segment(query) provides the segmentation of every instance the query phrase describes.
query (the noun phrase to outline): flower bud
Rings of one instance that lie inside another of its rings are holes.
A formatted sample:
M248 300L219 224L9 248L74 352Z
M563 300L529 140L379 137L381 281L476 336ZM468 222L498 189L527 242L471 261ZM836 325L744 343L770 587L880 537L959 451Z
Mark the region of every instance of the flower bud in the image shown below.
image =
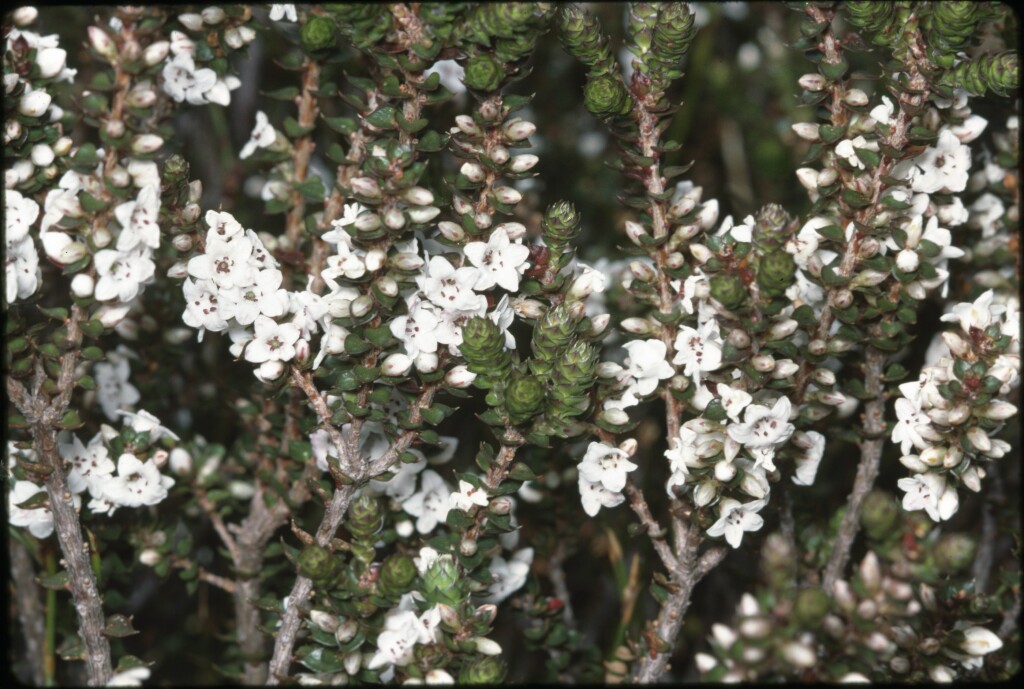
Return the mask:
M224 20L225 16L224 10L216 6L212 6L206 8L201 11L200 15L203 22L210 25L215 25Z
M41 77L47 79L55 77L64 69L66 62L66 51L59 48L44 48L37 51L36 64L38 65Z
M815 141L819 140L819 125L815 123L806 123L801 122L797 123L794 123L791 127L798 137L808 141Z
M466 238L465 232L461 226L453 222L447 221L441 221L438 225L438 229L442 236L451 241L456 242L460 242Z
M888 274L878 271L869 269L860 272L851 280L850 285L852 287L876 286L887 279Z
M476 554L478 547L477 539L468 538L464 537L460 542L460 545L459 549L461 554L466 557L471 557Z
M88 254L88 249L83 243L75 241L68 244L61 249L56 259L61 265L68 265L77 262Z
M464 197L458 194L454 194L452 200L453 206L456 212L460 215L472 214L474 211L472 204Z
M414 363L417 370L423 373L431 373L437 370L439 363L439 359L437 353L425 352L420 352L416 357Z
M820 74L816 73L807 73L798 78L798 83L804 90L815 92L823 90L827 84L827 80Z
M162 138L153 134L142 134L133 137L131 148L136 153L143 154L155 152L161 148L164 142Z
M373 299L368 295L363 294L353 300L351 306L351 313L353 317L360 318L370 312L373 307Z
M178 21L189 30L197 32L202 30L203 26L202 16L197 13L184 13L177 16Z
M18 106L19 113L28 117L39 117L43 115L50 106L52 99L49 93L39 90L34 90L26 93L21 97Z
M440 209L433 206L406 208L406 212L410 220L415 224L425 224L430 222L440 214Z
M485 173L483 169L478 163L466 162L460 167L460 172L469 182L478 183L483 182L485 178Z
M738 349L745 349L749 347L751 343L751 339L748 333L744 330L740 328L734 328L729 331L726 337L728 342Z
M491 215L485 212L481 212L473 214L473 221L476 226L481 229L485 229L490 227L492 223L492 219Z
M533 135L536 131L536 127L533 123L516 118L514 118L504 125L502 129L503 136L508 140L513 141L521 141L526 139Z
M647 319L639 317L632 317L624 319L620 324L620 327L627 332L635 334L644 335L652 334L657 332L658 328L650 323Z
M814 666L817 662L817 657L814 651L806 645L795 642L789 642L783 646L782 651L783 658L792 665L799 668L809 668Z
M376 213L370 212L360 214L353 224L356 230L362 232L372 232L378 229L381 224L381 217Z
M276 361L268 361L261 364L254 373L255 377L262 382L268 383L278 379L282 376L286 368L284 362Z
M116 46L105 31L96 26L89 26L87 30L88 38L91 46L97 53L108 60L116 56Z
M629 262L629 267L631 272L635 278L643 282L654 282L657 278L657 273L649 263L638 260L634 260Z
M381 195L381 190L376 180L368 177L359 177L351 180L350 184L354 193L368 198L379 198Z
M310 610L310 621L318 628L325 633L332 634L338 629L339 623L338 617L325 611L317 610Z
M405 193L405 199L411 204L418 206L426 206L434 203L434 194L426 188L415 186L408 189Z
M627 424L629 421L628 413L621 409L604 409L601 414L601 418L607 423L614 426L619 426Z
M86 273L78 273L73 278L70 285L72 293L77 297L82 298L91 297L94 291L95 283L94 278Z
M158 64L164 60L169 53L170 45L168 41L164 40L155 42L146 47L143 52L143 61L146 66L151 67Z
M499 656L502 652L501 646L497 642L485 637L478 637L474 639L476 652L488 656Z
M1017 407L1013 404L1004 400L996 400L988 404L974 409L974 414L980 417L999 421L1003 421L1017 414Z
M796 172L798 180L803 187L810 191L815 191L818 186L818 180L819 174L816 169L804 167L806 168L799 168Z
M496 165L503 165L510 159L510 154L507 148L501 145L494 147L490 153L490 158Z
M496 199L502 203L511 205L519 203L522 198L522 194L514 188L503 186L492 189Z
M697 243L692 243L689 247L691 253L697 261L703 264L715 256L705 245Z
M104 327L109 328L113 328L124 319L128 312L130 307L129 305L104 305L97 313L95 317L99 320Z
M901 272L908 273L917 270L919 263L919 257L916 251L909 249L903 249L896 255L896 265Z
M773 370L775 366L775 361L771 354L765 353L761 353L752 357L750 361L755 370L759 372L765 373Z
M735 476L737 472L737 469L733 462L727 461L719 461L714 466L714 473L717 480L722 483L726 483L732 480Z
M38 9L32 6L23 6L13 10L10 16L14 24L19 27L24 27L29 25L35 21L38 16Z
M32 147L30 157L34 165L43 168L51 165L55 158L55 154L52 148L46 144L37 144Z
M817 181L818 187L828 187L835 183L838 178L838 172L835 168L826 168L819 172Z
M451 387L459 389L468 388L473 382L477 376L477 374L470 372L465 365L458 365L449 370L445 377L445 383Z
M824 386L831 386L835 384L836 380L835 374L830 369L824 368L817 368L812 373L812 379L818 384Z
M628 237L638 246L643 246L641 239L643 237L649 237L649 235L641 224L633 221L625 221L625 229Z
M144 565L152 567L158 564L162 559L161 553L154 549L150 548L142 551L139 556L139 562Z
M991 440L985 430L978 426L974 426L967 430L967 438L976 449L981 452L986 452L991 449L992 445Z
M776 380L782 380L790 377L796 374L800 369L800 365L789 359L781 359L776 361L774 369L772 370L771 377Z
M846 104L855 107L861 107L868 104L868 98L865 92L860 89L854 88L846 92L843 99Z
M341 644L346 644L354 638L359 629L358 623L354 620L346 620L339 623L334 633L336 640Z
M406 221L405 216L401 210L395 207L389 207L384 215L384 224L390 229L395 230L399 230L403 228Z
M951 331L941 333L942 338L952 354L959 358L965 358L971 351L971 346L957 334Z
M500 230L505 231L508 237L511 241L515 241L524 237L526 233L526 229L523 224L516 222L506 222L498 225L494 228L494 232Z
M483 132L470 115L458 115L456 118L456 125L461 131L470 136L478 137L483 135Z
M536 155L530 154L520 154L511 158L510 170L515 173L522 173L530 170L538 163L539 159Z

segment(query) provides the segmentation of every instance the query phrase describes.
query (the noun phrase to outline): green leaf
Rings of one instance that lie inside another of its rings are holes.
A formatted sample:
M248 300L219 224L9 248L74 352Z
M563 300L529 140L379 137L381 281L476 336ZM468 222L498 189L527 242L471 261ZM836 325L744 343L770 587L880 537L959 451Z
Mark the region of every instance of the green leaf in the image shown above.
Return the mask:
M133 635L139 632L132 627L132 617L118 614L108 616L102 634L108 637L117 638L121 638Z
M43 588L54 590L69 590L69 576L67 571L63 570L54 574L38 576L36 580Z
M67 430L74 430L81 427L85 424L80 418L76 410L67 410L57 425L58 427Z
M270 91L261 91L260 94L272 99L291 102L300 94L300 89L295 86L290 86L279 89Z
M303 182L293 184L293 187L298 192L308 201L318 203L322 203L326 195L322 180L319 176L315 175Z
M48 317L59 321L63 321L67 319L69 314L68 309L61 307L57 307L49 308L39 307L39 311L44 315Z

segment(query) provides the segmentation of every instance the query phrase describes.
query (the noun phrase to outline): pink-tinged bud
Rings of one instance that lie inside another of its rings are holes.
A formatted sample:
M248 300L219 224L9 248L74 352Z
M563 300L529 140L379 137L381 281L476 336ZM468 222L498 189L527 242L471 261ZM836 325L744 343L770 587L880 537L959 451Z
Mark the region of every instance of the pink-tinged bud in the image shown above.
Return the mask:
M591 323L590 328L587 333L588 336L593 337L597 337L606 330L610 322L610 314L600 314L591 318Z
M522 173L530 170L539 162L539 158L535 155L531 154L520 154L511 158L510 170L515 173Z
M869 269L859 272L850 282L851 287L875 286L886 280L889 274Z
M808 190L813 191L817 190L818 186L819 172L812 168L805 167L797 169L796 173L798 180L803 187Z
M339 624L339 620L337 616L320 610L310 610L310 621L320 630L329 634L333 634L337 629Z
M88 249L82 242L72 242L61 249L57 258L58 263L62 265L68 265L76 262L88 255Z
M442 236L451 241L456 242L462 242L466 237L465 232L461 226L453 222L447 221L442 221L438 223L438 229Z
M817 338L810 341L807 346L808 352L815 356L820 356L824 354L828 351L828 346L824 340L818 339Z
M202 16L197 13L185 13L178 15L177 19L181 24L191 31L198 31L202 30L203 26Z
M493 190L496 199L502 203L511 205L519 203L522 198L522 194L514 188L502 186L504 187L498 187Z
M377 288L382 294L388 297L396 297L399 292L399 286L396 280L389 276L385 276L376 281Z
M426 206L434 203L434 194L430 191L422 187L415 186L408 189L405 194L405 199L411 204L419 206Z
M971 346L956 333L950 331L942 333L942 338L952 354L959 358L965 358L971 351Z
M782 647L782 654L785 660L790 664L799 668L809 668L814 666L817 662L817 656L814 650L803 644L795 642L789 642Z
M422 257L411 253L403 252L396 255L393 261L393 265L400 270L409 271L417 270L424 265L424 261Z
M187 223L193 223L197 221L202 212L200 206L196 203L190 201L182 210L182 219Z
M157 100L157 95L154 89L148 88L134 89L130 91L126 99L127 104L132 107L139 108L147 108L152 106Z
M819 172L817 182L819 187L826 187L830 186L836 182L838 178L838 171L834 168L829 167Z
M490 501L487 507L488 511L496 515L505 515L510 513L514 505L512 499L506 496L499 496Z
M685 216L694 210L697 204L698 200L687 194L671 205L668 211L669 218L677 219Z
M815 73L808 73L801 76L798 80L800 87L808 91L816 92L824 89L827 83L826 79L821 74Z
M4 133L4 143L7 144L21 136L23 129L20 123L15 119L11 119L6 122Z
M367 295L362 295L353 300L351 307L351 312L354 317L361 318L371 311L373 307L373 299Z
M904 455L900 457L900 463L914 473L925 473L929 470L929 466L922 461L918 455Z
M861 562L858 569L861 581L867 589L870 594L873 595L880 591L882 577L879 562L877 556L873 551L869 551Z
M600 292L604 290L606 279L604 275L598 271L592 270L586 270L575 278L571 284L566 294L567 299L572 300L584 300L595 291Z
M302 365L309 363L312 359L311 347L309 341L304 338L300 338L295 344L295 360L297 364Z
M618 448L626 453L627 457L631 457L634 456L638 447L638 442L633 438L627 438L619 444Z
M821 391L818 396L819 401L830 406L838 407L842 405L847 401L847 397L838 391Z
M728 342L738 349L745 349L749 347L751 343L751 339L748 333L744 330L740 328L734 328L728 332L726 338Z
M851 614L855 611L857 604L856 598L851 589L849 582L842 580L837 580L834 585L834 599L844 612Z
M73 278L70 285L73 295L79 298L86 298L92 296L95 285L95 281L93 277L85 273L78 273Z
M359 177L351 180L350 184L353 191L355 193L368 198L378 198L381 194L380 188L376 180L368 177Z
M163 468L167 464L169 457L169 452L164 449L157 449L154 453L151 458L157 468Z
M369 213L362 213L358 216L353 225L357 230L365 232L371 232L379 228L381 224L381 217L376 213L371 212Z
M634 260L629 262L629 268L634 277L641 282L652 282L657 279L657 273L649 263L638 260Z
M524 237L526 233L526 229L523 224L516 222L506 222L495 226L494 230L495 232L500 230L505 232L511 241L515 241Z
M629 416L624 410L618 409L606 409L601 412L601 418L610 425L615 426L626 425L629 421Z
M788 378L796 374L800 369L800 365L794 362L790 359L781 359L776 361L776 364L771 374L771 377L776 380L780 380Z
M49 93L41 90L34 90L23 95L20 100L18 106L19 113L28 117L41 117L50 106L52 99Z
M138 41L132 38L126 40L121 49L119 58L122 63L132 63L138 61L142 56L142 49Z
M112 185L118 188L127 188L131 183L131 177L127 170L118 165L108 170L106 176L107 181Z
M813 371L811 376L815 383L824 386L831 386L835 384L836 380L835 373L826 368L818 368Z
M425 224L430 222L436 218L440 213L440 209L433 206L424 206L426 207L408 208L406 212L409 218L414 224Z
M396 353L387 357L380 368L383 375L393 377L406 375L412 367L413 363L412 359L407 355L400 353Z
M485 229L490 227L492 223L492 216L485 212L480 212L473 215L473 219L474 223L478 228Z
M483 135L483 132L470 115L458 115L456 118L456 124L459 129L467 135L477 137Z
M423 373L431 373L436 371L439 365L439 359L437 353L424 352L420 352L415 359L415 365L417 370Z
M775 323L768 331L768 340L780 340L788 337L794 333L799 325L797 321L791 318L788 318L780 322Z
M640 239L643 237L649 237L649 235L641 224L633 221L626 221L625 228L627 235L637 246L644 246Z
M185 279L188 275L187 263L183 262L177 262L168 269L166 274L169 279Z
M283 362L274 360L262 363L254 372L255 377L262 382L269 383L280 378L285 372L286 366Z
M987 405L978 408L974 410L975 415L984 418L1000 421L1008 419L1017 414L1017 407L1012 403L1002 400L996 400Z
M705 245L697 243L689 245L689 250L696 260L703 264L715 256Z
M974 426L967 430L967 437L971 444L980 452L988 452L992 447L992 443L987 433L981 427Z
M471 557L476 554L478 547L478 543L476 539L464 537L460 542L459 549L461 554L466 557Z
M189 251L194 246L194 241L191 235L187 234L176 235L172 240L172 243L176 250L183 252Z
M473 205L463 196L455 193L452 200L453 206L455 210L459 215L472 214L473 212Z
M156 65L163 61L168 55L170 48L170 42L163 40L151 44L144 49L143 54L143 61L147 66L151 67Z
M104 126L105 133L112 138L119 138L123 136L125 132L125 123L121 120L108 120Z
M534 320L542 317L546 311L546 307L541 301L525 298L518 298L512 301L512 307L515 313L523 318Z
M868 98L866 94L863 90L854 88L847 91L843 99L846 104L855 107L861 107L867 105L868 101Z
M219 7L211 6L202 10L200 14L203 22L210 25L214 25L219 23L225 19L225 11Z
M66 62L66 51L59 48L43 48L37 52L36 61L42 78L47 79L57 76L64 69Z
M790 126L796 135L802 139L813 142L819 140L819 125L816 123L808 123L798 122Z
M116 47L114 43L106 32L97 26L89 26L87 30L89 42L94 50L100 55L105 58L110 59L116 56Z
M358 623L353 620L347 620L343 622L340 622L334 633L336 638L339 643L344 644L352 640L358 631L359 627Z
M620 324L622 329L630 333L641 335L651 334L658 331L657 327L651 324L647 319L640 317L631 317L623 320Z
M162 556L157 550L150 548L142 551L139 556L139 562L146 566L152 567L158 564L162 560Z
M440 613L441 623L449 628L453 630L458 630L462 628L462 624L461 619L458 613L453 607L443 603L439 603L437 607Z
M943 467L948 469L956 467L962 463L964 456L963 450L957 446L954 446L947 448L943 461Z
M496 146L490 153L490 158L492 162L498 165L504 165L510 158L510 154L507 148L500 146Z
M406 221L404 213L400 209L393 207L387 209L384 215L384 223L389 229L396 230L402 229L405 225Z
M143 154L151 153L160 149L163 145L164 141L161 137L154 134L141 134L133 138L131 146L132 150L136 153Z
M717 490L713 481L703 481L694 489L693 496L695 506L699 508L704 507L711 503L717 496Z
M493 100L486 100L479 108L479 113L482 119L486 122L492 122L500 116L500 108Z
M38 9L31 6L23 6L14 10L11 14L11 18L16 27L24 27L29 25L35 21L38 16Z
M465 365L459 365L452 368L445 376L445 382L448 386L459 389L468 388L473 382L477 376L477 374L470 372Z
M765 373L773 370L775 366L775 359L771 354L765 353L760 353L751 358L750 362L756 371L763 373Z
M484 181L485 177L485 173L483 169L478 163L466 162L460 167L460 172L468 180L473 183L479 183Z
M515 118L503 126L503 134L506 139L512 141L523 141L536 133L536 126L530 122Z
M843 309L849 308L853 304L854 296L850 290L843 288L833 292L830 296L830 300L831 304L834 308Z

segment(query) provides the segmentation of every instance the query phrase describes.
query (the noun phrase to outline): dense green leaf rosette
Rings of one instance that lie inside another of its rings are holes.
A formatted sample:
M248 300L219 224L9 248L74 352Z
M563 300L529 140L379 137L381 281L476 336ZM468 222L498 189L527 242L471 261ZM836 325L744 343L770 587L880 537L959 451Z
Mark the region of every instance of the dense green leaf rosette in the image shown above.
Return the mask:
M963 88L973 95L983 97L989 90L998 96L1005 97L1019 88L1018 55L1014 52L1007 51L996 55L987 55L962 63L943 76L942 83Z
M511 360L504 346L505 339L498 326L486 317L473 317L463 327L463 341L459 348L467 363L467 368L478 376L475 382L477 387L490 388L499 385L504 386L511 372Z

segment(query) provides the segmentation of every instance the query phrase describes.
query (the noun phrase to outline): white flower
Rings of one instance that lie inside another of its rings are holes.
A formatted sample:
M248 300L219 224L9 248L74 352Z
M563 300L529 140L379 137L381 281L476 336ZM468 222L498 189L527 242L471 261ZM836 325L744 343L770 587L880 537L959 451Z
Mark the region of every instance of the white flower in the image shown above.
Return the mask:
M151 441L155 442L166 436L176 440L180 439L178 435L161 425L160 421L156 416L141 408L138 412L131 412L123 410L118 410L118 415L124 417L125 423L129 423L132 429L138 433L149 433Z
M464 76L464 68L454 60L447 59L435 62L423 75L428 77L434 73L440 74L440 82L443 87L455 94L465 93L465 86L463 82Z
M241 325L251 325L259 315L273 318L281 317L288 312L289 300L288 291L282 288L283 272L272 268L256 272L253 285L219 291L220 313L222 318L233 318Z
M944 190L948 192L961 192L966 188L971 162L970 148L962 143L949 128L944 128L940 133L936 146L927 148L923 153L912 160L910 184L913 190L930 194Z
M449 505L451 509L456 509L467 512L472 510L473 505L486 507L488 503L487 491L477 487L464 480L459 480L459 491L451 493L449 497Z
M792 478L794 484L802 486L809 486L813 485L825 449L826 439L821 433L814 431L808 431L802 435L803 440L798 443L795 437L793 441L805 450L802 454L797 455L795 474Z
M295 4L272 4L269 14L270 21L280 21L297 22L297 16Z
M119 417L116 410L133 405L140 401L141 397L137 388L129 382L130 370L127 356L123 355L114 356L115 352L110 352L110 362L97 362L93 367L93 376L97 386L97 399L105 415L114 422ZM127 352L122 345L118 349Z
M385 618L385 629L379 634L376 642L378 649L367 666L370 670L386 665L405 665L413 660L413 649L419 637L419 619L415 612L407 610L393 611Z
M342 228L354 224L357 220L360 214L368 210L359 203L350 203L343 206L343 217L335 220L331 223L334 230L328 232L323 235L322 239L330 243L337 243L340 239L337 233Z
M403 342L407 354L414 359L422 352L433 353L437 351L438 343L438 330L440 321L431 303L414 298L409 304L409 315L396 317L390 324L390 330L395 337Z
M177 102L186 101L193 105L202 105L207 103L206 95L214 86L217 82L216 72L208 68L196 69L191 51L180 50L171 61L167 61L162 71L163 81L162 89ZM176 44L172 40L172 52Z
M731 215L722 220L722 224L715 234L718 236L723 236L728 232L736 242L749 243L752 239L752 230L755 223L753 216L749 215L744 219L743 224L735 225Z
M468 243L464 248L464 254L473 265L481 270L474 289L486 290L497 285L511 292L518 292L520 276L527 270L530 249L522 244L511 242L505 229L499 228L492 232L486 243L478 241Z
M581 502L585 512L590 516L596 516L602 507L614 507L624 502L625 498L621 493L608 490L602 483L589 481L580 473L578 477L578 486L581 496Z
M158 186L145 186L140 191L136 200L127 202L119 205L115 208L115 216L122 228L116 244L118 251L126 252L141 244L152 249L158 248L160 241L160 229L158 223L159 212L161 204Z
M681 326L677 334L674 345L677 352L671 363L678 365L683 365L683 375L690 376L694 384L699 386L702 372L714 371L720 368L722 360L722 341L718 324L714 318L700 326L699 330L686 326Z
M59 453L63 459L71 465L67 474L69 490L76 494L88 489L93 493L99 495L102 491L101 485L114 473L115 466L103 444L103 438L101 433L97 433L92 439L87 446L83 445L80 439L72 434L70 444L61 442L58 446Z
M417 284L427 300L446 311L470 311L474 312L485 311L487 306L486 296L473 292L474 285L479 281L480 271L472 267L463 267L456 269L445 257L433 256L427 266L427 273L416 277Z
M102 484L102 496L95 496L116 506L138 507L144 505L154 505L166 498L169 489L174 483L174 479L161 474L154 461L150 459L143 463L132 453L123 453L117 462L117 476Z
M620 401L609 400L605 403L606 408L624 408L638 403L638 398L651 394L657 387L659 381L674 376L674 371L666 359L667 349L662 341L655 339L629 341L624 346L628 353L625 362L626 366L618 376L620 382L627 382L627 390Z
M932 421L914 402L906 398L898 398L895 404L895 409L898 419L892 430L891 437L892 442L901 444L901 453L907 454L911 447L922 449L928 448L929 443L922 437L921 430L931 426Z
M741 412L748 406L753 399L751 395L744 390L734 388L727 384L722 383L718 383L716 387L717 392L721 399L720 404L725 410L729 418L734 422L738 423Z
M746 531L758 531L764 523L762 517L757 514L766 504L766 500L758 500L743 504L736 500L729 498L723 498L719 504L719 519L708 529L707 534L714 537L723 536L732 548L738 548Z
M440 523L444 522L450 507L450 491L441 476L432 470L428 469L422 473L422 480L420 490L411 496L402 503L402 509L409 514L418 518L416 524L417 531L422 534L430 533Z
M228 324L220 308L218 292L214 283L210 280L200 280L194 281L190 278L186 278L183 289L186 305L186 309L182 317L185 324L198 329L199 333L199 341L202 341L204 333L206 329L216 332L228 329Z
M239 159L245 159L252 155L258 148L267 148L274 144L277 135L275 130L270 124L266 114L262 111L256 112L256 123L251 133L250 138L243 147L239 154Z
M489 570L494 580L488 588L488 594L482 601L486 603L498 604L523 586L529 573L530 567L533 560L534 552L532 548L527 548L516 551L508 561L496 556L489 564Z
M141 686L143 681L149 679L151 672L148 667L139 666L114 674L107 683L106 686Z
M253 339L245 348L245 360L255 363L261 363L269 361L290 361L295 355L295 345L301 334L299 328L293 323L278 323L265 315L258 315L254 321L255 335Z
M979 197L970 207L970 217L969 226L981 229L983 238L993 237L1002 225L1005 212L1005 208L1000 198L992 193L986 192Z
M836 145L834 150L836 155L845 160L849 165L855 169L864 169L865 165L856 152L857 148L870 150L878 148L875 142L873 146L867 142L863 136L858 136L853 139L845 139L841 141Z
M142 284L153 277L155 270L155 265L149 256L148 250L142 249L124 253L113 250L102 250L96 253L93 260L99 278L96 284L94 294L97 300L104 301L115 299L127 303L139 294Z
M599 483L607 490L613 492L621 492L625 486L628 472L635 470L638 466L629 460L626 451L598 442L591 442L579 465L578 469L581 476L591 483Z
M959 503L955 486L948 485L943 475L932 473L925 474L916 474L911 478L900 479L897 484L900 489L906 492L902 502L903 509L910 511L925 510L933 521L944 521L952 517L958 509Z
M34 200L22 196L19 192L9 189L5 191L5 232L6 250L5 261L6 299L8 304L31 296L38 288L41 277L38 254L28 230L39 215L39 206Z
M962 302L954 306L952 313L944 314L940 319L945 322L959 321L962 330L969 335L972 329L985 330L993 321L993 317L1002 313L1005 309L1004 305L993 304L994 291L990 289L983 293L973 302Z
M882 103L871 110L869 116L876 121L883 124L891 125L895 123L895 108L893 102L886 96L882 96Z
M204 253L193 256L188 262L188 273L194 277L213 281L221 289L249 286L254 283L256 267L252 264L253 244L244 233L234 232L232 226L237 222L229 222L222 226L231 234L222 234L212 229L208 234Z
M46 489L29 481L14 481L13 486L8 495L8 518L11 525L28 529L33 536L40 539L48 537L53 531L53 517L49 506L27 509L16 506L26 501ZM75 499L77 504L78 498L76 494Z
M787 441L796 428L788 421L792 410L791 401L785 396L781 396L771 409L761 405L751 404L745 410L744 424L730 424L727 430L729 436L746 447L755 449L773 447Z

